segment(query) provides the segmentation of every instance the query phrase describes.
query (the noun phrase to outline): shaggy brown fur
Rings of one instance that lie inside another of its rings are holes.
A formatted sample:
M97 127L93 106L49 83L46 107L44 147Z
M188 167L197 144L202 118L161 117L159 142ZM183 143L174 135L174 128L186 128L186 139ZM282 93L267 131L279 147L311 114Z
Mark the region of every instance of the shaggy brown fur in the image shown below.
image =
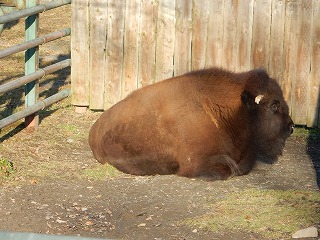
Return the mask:
M124 172L137 175L174 174L189 177L205 176L215 179L225 179L231 176L247 174L252 168L257 158L262 157L274 161L282 151L286 139L292 133L293 123L288 113L288 107L283 97L282 91L276 81L270 78L264 70L256 70L240 73L235 73L215 68L188 73L184 75L166 80L135 91L130 95L103 113L90 130L89 143L95 157L100 163L109 163Z

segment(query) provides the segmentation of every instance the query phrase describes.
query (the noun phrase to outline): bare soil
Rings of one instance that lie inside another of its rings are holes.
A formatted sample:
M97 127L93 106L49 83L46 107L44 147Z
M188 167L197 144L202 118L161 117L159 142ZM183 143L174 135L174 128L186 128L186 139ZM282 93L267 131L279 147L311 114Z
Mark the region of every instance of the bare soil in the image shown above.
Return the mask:
M320 136L318 131L308 131L299 129L288 141L284 153L276 164L270 165L259 162L256 167L250 174L225 181L210 181L199 179L191 179L174 176L152 176L142 177L123 174L111 167L98 164L93 157L87 142L88 131L101 112L88 111L78 115L68 98L40 112L41 122L38 130L32 133L22 127L21 121L1 130L0 135L0 160L11 163L8 169L0 165L0 231L31 232L117 239L289 239L294 231L311 226L320 227L320 195L315 168L320 168ZM42 79L40 86L41 97L45 97L61 89L70 87L70 68ZM70 56L67 39L47 45L41 49L43 66L52 60ZM0 95L0 114L1 118L23 107L23 94L21 89L10 94ZM15 65L23 58L18 54L9 59L0 59L1 83L9 81L24 73L21 66ZM56 30L60 29L63 22L61 16L68 22L70 9L66 7L59 10L48 12L41 28L44 34L50 29L52 21L59 25ZM17 33L20 22L2 33L0 40L3 48ZM270 205L269 198L273 199L274 205ZM266 221L262 216L271 216Z

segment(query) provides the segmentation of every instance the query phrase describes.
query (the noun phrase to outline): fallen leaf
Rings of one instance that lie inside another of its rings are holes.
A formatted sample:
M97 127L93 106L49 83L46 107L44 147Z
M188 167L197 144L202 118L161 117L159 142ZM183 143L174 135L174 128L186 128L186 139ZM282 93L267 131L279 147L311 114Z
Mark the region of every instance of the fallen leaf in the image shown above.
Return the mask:
M92 221L86 221L85 224L86 226L90 226L94 224L93 223Z
M153 215L150 215L147 219L146 217L146 221L147 221L154 220L152 219Z
M60 219L57 219L56 222L59 223L67 223L67 221L64 221Z
M138 227L145 227L146 225L146 223L142 223L138 225L136 226Z

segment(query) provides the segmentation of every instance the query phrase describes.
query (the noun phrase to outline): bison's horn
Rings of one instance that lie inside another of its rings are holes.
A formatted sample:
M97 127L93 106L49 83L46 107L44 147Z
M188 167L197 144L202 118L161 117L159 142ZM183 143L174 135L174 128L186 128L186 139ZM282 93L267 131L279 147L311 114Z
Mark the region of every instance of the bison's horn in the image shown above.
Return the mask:
M258 104L259 104L262 99L263 99L264 95L259 95L255 97L255 103Z

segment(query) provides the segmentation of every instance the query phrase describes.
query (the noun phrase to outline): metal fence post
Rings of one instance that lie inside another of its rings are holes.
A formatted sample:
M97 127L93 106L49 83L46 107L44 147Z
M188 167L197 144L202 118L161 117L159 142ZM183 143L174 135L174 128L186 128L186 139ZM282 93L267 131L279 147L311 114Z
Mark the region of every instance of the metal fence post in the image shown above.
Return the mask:
M34 47L29 49L25 53L25 75L31 74L37 70L39 64L38 47ZM38 79L32 82L25 85L25 106L26 108L35 104L37 101L39 94L39 86ZM26 41L32 40L37 37L38 29L38 14L32 15L26 18L25 25L25 31ZM37 129L39 122L39 118L38 113L35 113L25 118L25 126L31 129ZM26 6L27 8L36 6L37 2L36 0L26 0Z

